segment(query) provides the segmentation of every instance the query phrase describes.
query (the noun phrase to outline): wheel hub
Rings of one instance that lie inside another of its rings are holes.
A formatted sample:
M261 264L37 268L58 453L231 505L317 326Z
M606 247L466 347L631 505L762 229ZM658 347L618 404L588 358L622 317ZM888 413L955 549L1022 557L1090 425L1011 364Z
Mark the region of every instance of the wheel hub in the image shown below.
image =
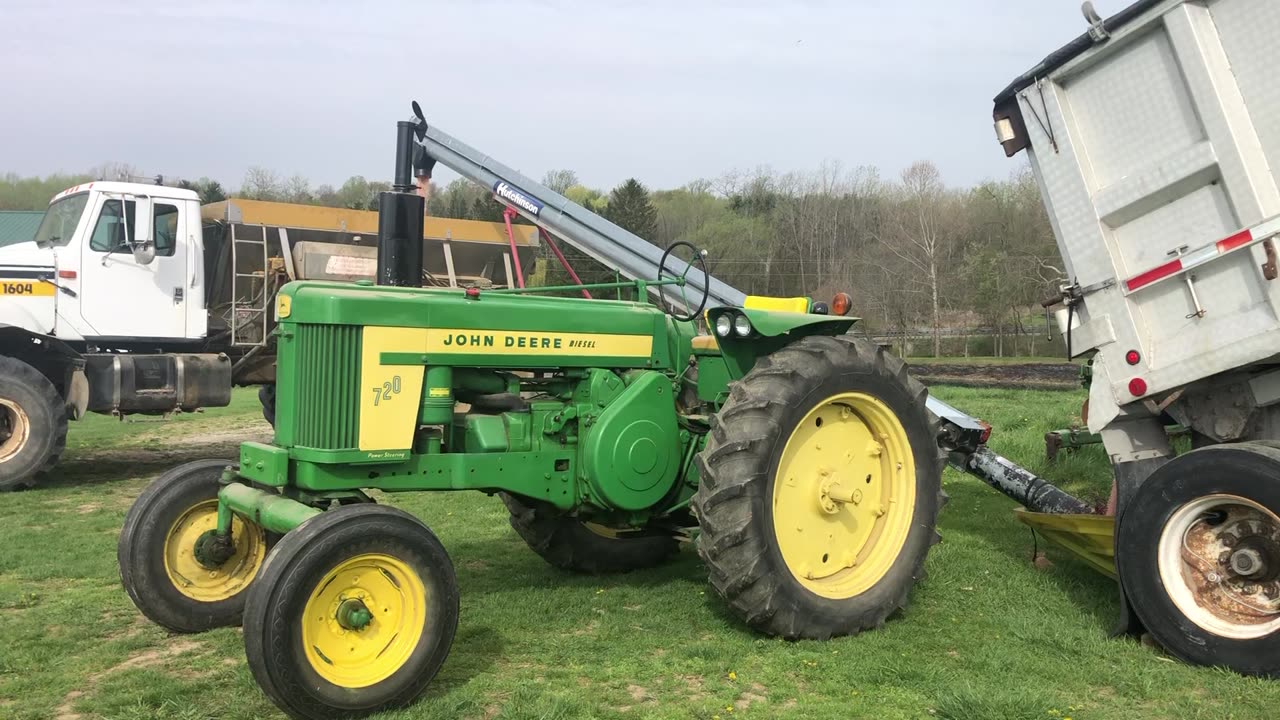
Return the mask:
M260 526L249 524L239 516L233 517L230 536L220 537L216 531L218 499L212 498L194 505L176 519L165 537L164 560L166 573L174 587L183 595L202 602L215 602L227 599L244 590L256 575L267 553L265 532Z
M819 472L818 502L823 511L828 514L834 514L839 513L845 504L861 504L863 497L862 491L848 483L843 483L833 475L831 470L825 468Z
M234 543L230 535L221 535L214 529L205 531L197 538L193 552L196 560L201 566L210 570L214 570L222 566L235 554L236 550Z
M1263 636L1280 628L1280 519L1257 503L1237 496L1216 495L1199 499L1182 507L1170 517L1160 541L1160 575L1174 602L1186 616L1206 630L1225 637L1244 639Z
M1266 572L1267 566L1261 554L1254 548L1244 548L1232 553L1229 563L1232 570L1239 576L1251 578Z
M350 631L360 631L369 625L373 618L371 612L362 599L358 598L347 598L340 603L336 615L336 620L341 627Z

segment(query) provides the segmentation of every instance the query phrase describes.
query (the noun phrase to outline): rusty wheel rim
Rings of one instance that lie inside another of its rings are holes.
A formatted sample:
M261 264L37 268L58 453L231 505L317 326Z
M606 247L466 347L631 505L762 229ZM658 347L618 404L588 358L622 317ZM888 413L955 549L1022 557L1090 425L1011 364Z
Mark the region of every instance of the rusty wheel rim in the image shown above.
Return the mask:
M30 421L25 411L16 402L0 397L0 462L4 462L12 458L25 446L30 435Z
M1256 639L1280 630L1280 517L1255 501L1235 495L1217 494L1199 498L1180 507L1170 516L1161 533L1158 550L1158 571L1166 592L1181 613L1204 630L1219 636L1239 640Z

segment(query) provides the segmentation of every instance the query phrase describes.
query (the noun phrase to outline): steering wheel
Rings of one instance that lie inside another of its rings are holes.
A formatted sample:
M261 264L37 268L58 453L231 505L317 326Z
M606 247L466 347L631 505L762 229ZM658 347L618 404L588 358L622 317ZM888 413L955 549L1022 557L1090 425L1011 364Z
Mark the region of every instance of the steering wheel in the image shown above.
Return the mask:
M665 296L666 285L659 288L665 310L673 319L684 322L694 321L701 314L709 298L709 276L705 262L706 252L685 241L677 241L668 246L662 256L658 271L658 280L669 279L685 280L690 270L697 264L704 277L704 282L700 300L696 307L690 302L684 290L688 287L684 282L678 285L685 307L689 310L687 314L679 313L674 304L667 302ZM677 275L665 268L669 258L680 260L678 256L673 255L673 251L681 247L687 247L691 252L694 258L687 262L684 272Z

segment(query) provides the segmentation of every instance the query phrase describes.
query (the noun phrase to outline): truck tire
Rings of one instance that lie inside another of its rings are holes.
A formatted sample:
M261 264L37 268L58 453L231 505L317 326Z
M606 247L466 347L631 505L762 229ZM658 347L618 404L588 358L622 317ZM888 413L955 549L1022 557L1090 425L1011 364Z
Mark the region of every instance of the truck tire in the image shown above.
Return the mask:
M65 447L68 422L63 400L52 383L35 368L17 359L0 356L0 492L34 486L38 472L50 469L56 464Z
M1280 479L1280 450L1272 442L1215 445L1178 456L1156 470L1127 505L1117 527L1116 560L1121 584L1130 604L1147 630L1170 653L1191 664L1225 667L1245 675L1280 678Z
M911 587L924 577L924 561L930 547L940 539L934 528L945 497L940 488L945 458L937 443L937 424L926 408L927 389L909 376L903 362L870 342L849 336L804 338L758 361L742 380L732 384L728 400L713 420L708 443L697 459L701 481L691 504L702 529L697 545L716 591L748 625L766 634L788 638L824 639L877 628L906 604Z
M661 565L678 552L678 543L670 533L655 531L618 532L577 519L547 504L522 500L508 493L499 493L510 514L511 526L533 551L550 564L560 569L587 574L622 573Z

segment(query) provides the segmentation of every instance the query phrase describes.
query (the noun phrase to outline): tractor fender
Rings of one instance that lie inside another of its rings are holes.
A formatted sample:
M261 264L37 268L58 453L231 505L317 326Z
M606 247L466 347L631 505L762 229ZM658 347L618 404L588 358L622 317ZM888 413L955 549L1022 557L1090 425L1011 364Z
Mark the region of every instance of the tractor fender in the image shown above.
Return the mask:
M708 323L713 330L719 317L726 314L733 316L745 315L752 325L751 335L742 338L732 331L728 337L716 337L731 379L739 379L752 369L758 358L771 354L805 337L817 335L837 336L845 334L860 318L754 309L720 307L708 311Z

